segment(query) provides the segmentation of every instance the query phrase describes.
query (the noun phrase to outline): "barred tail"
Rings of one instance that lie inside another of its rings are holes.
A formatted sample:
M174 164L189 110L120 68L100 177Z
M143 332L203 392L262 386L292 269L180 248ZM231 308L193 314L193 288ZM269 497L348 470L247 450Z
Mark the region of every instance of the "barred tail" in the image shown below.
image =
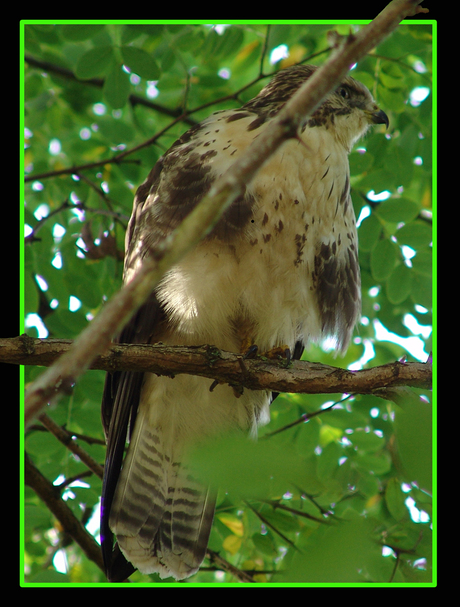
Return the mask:
M140 410L129 449L120 476L110 514L109 525L116 536L120 548L126 559L142 572L147 574L156 572L163 578L171 576L179 580L190 576L197 572L204 558L214 515L215 494L191 476L185 467L176 461L179 452L175 444L174 454L168 451L160 428L149 427L147 420Z

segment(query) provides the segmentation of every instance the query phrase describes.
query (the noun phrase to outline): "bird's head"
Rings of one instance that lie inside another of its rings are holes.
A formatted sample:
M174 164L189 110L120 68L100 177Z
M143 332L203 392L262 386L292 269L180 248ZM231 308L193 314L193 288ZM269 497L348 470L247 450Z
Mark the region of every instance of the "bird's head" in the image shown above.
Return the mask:
M308 128L322 128L329 129L345 148L350 151L355 142L362 137L372 124L385 124L388 129L389 119L385 112L378 107L367 87L348 75L336 89L328 95L322 103L311 115L307 123ZM259 113L266 113L267 117L272 117L277 114L284 105L297 90L318 68L312 65L299 65L280 70L255 98L244 106Z
M321 105L312 115L308 121L308 127L318 127L329 128L334 135L349 152L353 146L366 132L372 124L385 124L388 129L389 123L388 115L378 107L367 87L348 75L335 91L329 94Z

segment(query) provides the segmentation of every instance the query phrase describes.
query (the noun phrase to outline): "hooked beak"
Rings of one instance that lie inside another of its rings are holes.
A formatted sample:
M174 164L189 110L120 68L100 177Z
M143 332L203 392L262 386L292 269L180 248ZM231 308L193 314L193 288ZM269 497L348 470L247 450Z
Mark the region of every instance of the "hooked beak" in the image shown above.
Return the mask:
M380 109L372 112L366 112L370 121L374 124L385 124L385 125L388 130L389 124L389 119L387 115L384 111Z

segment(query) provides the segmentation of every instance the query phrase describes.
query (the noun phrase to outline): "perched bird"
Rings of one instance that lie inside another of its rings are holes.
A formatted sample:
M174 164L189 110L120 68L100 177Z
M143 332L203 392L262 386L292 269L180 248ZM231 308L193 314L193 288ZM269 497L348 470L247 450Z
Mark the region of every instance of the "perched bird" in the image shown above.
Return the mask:
M348 155L356 141L374 124L388 124L388 116L378 108L366 86L348 76L305 122L295 138L288 139L266 162L201 243L166 274L118 338L121 343L212 344L224 350L243 354L256 345L260 352L288 346L294 359L300 357L305 343L335 336L338 350L345 351L360 313L361 300L357 234L351 198ZM256 437L258 426L269 422L270 391L245 391L240 396L228 385L218 385L211 391L208 379L186 375L171 378L133 372L118 372L107 376L101 412L108 442L102 498L101 532L104 557L109 580L123 580L135 570L181 580L196 573L204 559L213 519L216 492L202 479L197 479L187 465L187 452L202 439L237 429ZM278 72L258 95L239 108L216 112L181 136L157 162L143 184L138 188L126 237L124 283L129 282L152 252L196 205L211 186L268 126L290 97L316 71L313 65L297 65ZM123 460L127 440L130 445Z

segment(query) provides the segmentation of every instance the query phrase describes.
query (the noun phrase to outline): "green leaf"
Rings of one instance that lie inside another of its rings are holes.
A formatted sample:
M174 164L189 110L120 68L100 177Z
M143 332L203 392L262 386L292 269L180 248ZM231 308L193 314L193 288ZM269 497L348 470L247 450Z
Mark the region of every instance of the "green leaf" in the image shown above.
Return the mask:
M353 409L351 412L344 409L335 408L327 412L327 416L323 420L329 425L335 428L348 429L360 426L366 426L366 418L362 414L358 413Z
M382 230L382 226L377 216L373 213L372 213L362 221L358 231L359 246L362 251L370 251L374 248L378 241Z
M241 495L245 497L266 497L270 492L294 482L295 478L305 474L304 464L293 448L278 448L270 442L263 442L255 443L242 436L231 436L220 439L204 441L194 451L192 456L193 468L198 471L198 475L208 479L217 486L224 488L234 495Z
M353 458L353 469L358 468L360 473L360 477L356 485L356 489L366 497L373 497L377 495L380 491L380 485L376 474L373 468L363 468L362 463L359 458ZM375 463L373 459L372 463ZM358 460L358 466L356 465Z
M400 67L396 63L389 61L387 61L382 63L382 69L379 75L383 74L385 76L394 78L398 80L404 79L404 73Z
M336 442L330 442L327 446L323 448L321 455L317 461L317 476L323 481L329 477L332 477L335 473L339 465L339 459L344 456L344 449Z
M372 471L376 475L381 475L389 472L391 468L391 460L389 454L386 452L381 452L376 454L358 454L353 460L354 465L367 471Z
M77 62L75 69L75 74L77 78L85 80L86 79L90 79L105 74L114 61L114 52L112 46L107 45L105 46L99 46L91 49L82 55Z
M115 65L112 70L108 73L104 85L104 96L106 100L111 106L112 108L117 109L124 107L128 100L130 92L130 85L129 76L123 71L119 65Z
M47 569L39 572L28 580L29 581L38 584L38 583L43 584L57 584L61 583L61 584L70 582L69 575L60 573L55 570L51 569Z
M301 551L294 553L291 565L280 574L282 582L335 582L339 583L350 582L364 582L363 578L360 572L370 562L378 558L381 550L372 537L372 529L373 525L370 520L360 516L349 508L337 525L321 526L312 534L301 536Z
M166 26L159 24L151 24L143 23L141 24L131 24L122 26L122 32L121 41L123 44L127 44L131 42L143 34L147 35L150 41L157 39L160 39L163 32Z
M425 275L414 271L413 276L412 282L411 297L414 303L419 304L430 310L432 306L432 292L433 288L431 279Z
M384 442L383 438L377 435L373 432L367 432L358 428L355 432L348 437L351 441L354 446L360 451L369 453L377 451L384 446Z
M401 489L401 482L395 478L390 478L385 491L385 502L389 511L395 520L399 521L409 518L409 513L405 503L406 496Z
M395 236L399 244L404 244L416 249L430 244L432 240L432 230L430 225L420 220L416 220L403 226L395 232Z
M135 137L135 133L133 127L129 124L123 121L116 119L108 115L97 118L97 122L99 129L99 134L107 140L111 146L128 143L130 141Z
M399 264L393 271L387 281L386 286L386 291L389 301L394 304L399 304L406 300L411 293L413 272L409 267L404 264Z
M178 30L177 25L170 29L174 29L175 35L173 45L175 49L184 52L196 52L201 46L203 42L203 32L199 29L193 26L185 26ZM211 30L210 34L216 31Z
M402 409L397 409L395 418L396 442L399 458L406 473L406 481L415 481L420 488L431 491L432 473L432 409L431 404L422 399L412 391L406 391L405 396L401 401Z
M239 74L242 73L248 69L253 67L259 56L260 58L260 48L261 44L260 41L254 41L245 45L236 56L231 63L230 67L234 72Z
M216 55L223 56L228 56L236 53L244 40L244 36L243 29L238 26L233 26L226 29L222 35L218 38L215 50Z
M381 218L389 222L402 222L406 223L412 221L418 215L420 208L416 202L406 198L390 198L379 204L376 211Z
M415 256L411 260L414 271L418 273L426 276L431 278L432 274L433 256L432 249L426 250L418 250Z
M24 305L25 314L38 312L39 304L39 296L38 287L36 282L30 273L26 273L24 279L24 283L25 307Z
M353 78L357 80L366 86L371 91L375 83L375 79L372 75L367 72L363 71L359 71L358 69L353 71Z
M395 183L394 176L388 168L381 168L367 172L359 181L359 188L368 191L373 190L377 193L390 190L395 187ZM373 157L379 158L378 154Z
M415 166L413 162L413 157L405 147L401 145L393 145L391 151L391 153L386 160L386 167L392 174L397 187L403 186L406 187L410 185L413 175Z
M69 310L59 308L52 314L46 318L46 325L53 337L75 338L83 330L87 327L88 323L83 315L77 312L70 312ZM68 305L66 301L64 305Z
M373 277L378 281L383 281L387 279L393 271L397 258L397 246L392 241L387 238L378 241L376 246L372 249L370 261L371 272Z
M122 46L121 51L124 63L128 67L135 73L146 80L158 80L161 75L161 71L153 56L140 48L129 46Z
M399 114L403 112L406 108L406 104L404 94L399 90L391 90L381 86L378 86L378 98L381 103L381 107L384 107L387 111L389 110Z
M167 73L167 72L171 71L177 58L177 55L173 48L168 48L162 54L160 59L161 69L163 73Z
M55 457L63 452L62 450L62 446L51 434L47 433L43 435L39 432L34 432L27 436L25 442L26 449L29 454L43 459Z
M94 37L102 30L106 27L105 24L87 24L77 25L67 24L62 27L62 35L65 40L80 41L86 40Z
M286 532L295 532L299 530L299 521L293 515L281 510L266 507L262 510L262 514L264 518L272 524L275 528L283 533Z
M380 80L386 88L391 89L400 89L405 88L405 81L401 72L396 78L394 74L391 76L382 71L379 76Z
M42 505L38 506L34 504L25 504L24 511L24 518L25 528L32 530L35 528L42 526L50 526L52 522L49 510L43 507Z
M263 554L270 556L270 557L277 553L277 549L276 544L273 540L271 534L267 534L263 535L259 533L254 533L251 538L254 544L255 548Z
M374 159L373 155L367 152L366 153L358 152L352 152L349 157L350 169L350 175L359 175L367 171L373 166Z

